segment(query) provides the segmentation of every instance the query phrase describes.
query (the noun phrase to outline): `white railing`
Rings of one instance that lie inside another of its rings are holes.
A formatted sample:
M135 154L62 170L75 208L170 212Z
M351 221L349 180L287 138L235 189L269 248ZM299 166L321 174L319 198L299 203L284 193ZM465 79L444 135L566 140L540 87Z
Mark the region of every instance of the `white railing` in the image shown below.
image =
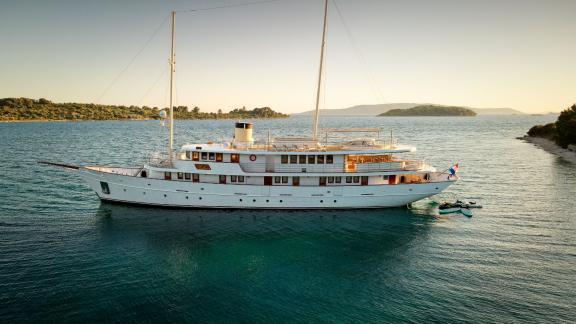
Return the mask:
M426 165L424 161L411 160L405 161L396 161L376 163L358 163L350 162L345 165L335 164L283 164L271 166L263 162L240 163L240 167L244 172L251 173L269 172L282 173L337 173L344 172L349 173L360 172L395 171L416 171L425 167Z

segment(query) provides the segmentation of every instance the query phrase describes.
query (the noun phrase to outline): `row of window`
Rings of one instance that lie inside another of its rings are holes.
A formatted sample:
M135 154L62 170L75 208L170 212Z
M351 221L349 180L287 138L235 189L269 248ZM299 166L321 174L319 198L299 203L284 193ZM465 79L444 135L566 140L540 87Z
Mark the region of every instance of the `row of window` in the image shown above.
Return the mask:
M200 182L200 175L196 173L189 173L177 172L177 180L182 180L196 182ZM319 177L319 185L324 187L327 183L332 184L338 184L342 183L343 177L337 176L331 176L327 177ZM358 183L362 182L362 185L368 185L368 176L344 176L345 183ZM276 176L272 178L276 184L289 184L289 176ZM233 175L229 177L231 183L245 183L245 176L239 176ZM294 176L292 178L292 185L296 186L300 186L300 177ZM219 175L219 183L223 184L227 183L228 176L224 175ZM164 175L165 180L172 180L172 172L165 172ZM271 185L271 181L272 177L264 177L265 185ZM385 175L382 176L383 180L395 180L395 176L389 176ZM429 179L429 176L427 173L424 177L425 181ZM401 179L400 183L404 183L404 179Z
M207 152L190 151L186 151L186 160L199 161L208 161L223 162L223 153ZM231 162L234 163L239 163L240 159L240 158L239 154L231 154Z
M281 155L281 163L284 164L333 164L334 159L334 155Z

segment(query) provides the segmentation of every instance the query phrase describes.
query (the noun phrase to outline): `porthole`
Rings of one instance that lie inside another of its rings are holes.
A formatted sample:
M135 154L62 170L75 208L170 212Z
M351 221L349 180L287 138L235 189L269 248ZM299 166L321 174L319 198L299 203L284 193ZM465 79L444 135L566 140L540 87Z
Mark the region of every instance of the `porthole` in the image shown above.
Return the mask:
M165 195L164 193L164 197L167 197L166 193Z
M240 202L244 201L242 200L244 199L239 199Z
M204 189L205 188L201 188L202 192Z
M143 195L147 194L145 193L147 192L143 192Z
M253 202L256 202L256 199L253 199Z
M187 196L184 198L189 199L189 197Z
M123 189L124 192L126 192L126 189Z
M282 200L278 201L281 203L284 201Z
M269 201L270 200L266 200L267 204Z
M434 189L438 190L440 188L437 187Z
M334 200L334 203L338 202L336 201L338 200Z
M202 197L199 197L199 200L202 200Z
M320 200L320 203L323 203L323 200Z

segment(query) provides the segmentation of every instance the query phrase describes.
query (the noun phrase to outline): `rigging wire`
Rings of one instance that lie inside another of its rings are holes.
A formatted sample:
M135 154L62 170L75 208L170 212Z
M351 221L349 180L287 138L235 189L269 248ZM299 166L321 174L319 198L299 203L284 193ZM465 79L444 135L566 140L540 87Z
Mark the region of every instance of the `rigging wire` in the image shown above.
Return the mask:
M166 16L154 31L152 34L144 44L128 63L116 76L95 101L95 103L99 103L100 101L120 78L129 68L146 48L155 37L163 26L167 21L170 16L166 14Z
M267 3L278 2L283 0L262 0L260 1L255 1L242 3L225 5L218 6L212 7L208 7L195 9L177 10L175 11L178 13L184 13L193 12L206 11L220 9L247 6L254 5Z
M386 102L381 90L377 85L375 78L372 73L362 52L358 46L356 41L348 26L344 17L337 3L337 0L333 0L334 6L340 18L349 40L367 76L368 81L377 100L381 103Z

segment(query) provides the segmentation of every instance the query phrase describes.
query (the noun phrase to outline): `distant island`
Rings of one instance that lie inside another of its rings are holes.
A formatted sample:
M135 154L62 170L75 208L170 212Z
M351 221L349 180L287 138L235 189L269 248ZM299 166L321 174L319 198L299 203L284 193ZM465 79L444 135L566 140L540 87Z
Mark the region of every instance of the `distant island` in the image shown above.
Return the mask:
M48 121L71 120L143 120L160 119L160 111L168 108L106 105L75 103L55 103L43 98L38 100L26 98L5 98L0 100L0 121ZM174 110L174 118L179 119L251 119L274 118L286 118L290 116L274 111L269 107L255 108L248 110L244 108L236 108L225 114L219 109L217 113L211 112L201 112L197 106L191 109L185 106L176 106Z
M378 115L379 116L387 117L404 116L476 116L477 114L473 111L469 109L463 107L451 106L427 105L420 105L415 107L406 109L393 109L386 112Z
M570 161L576 163L576 103L567 109L562 111L555 122L543 125L538 125L534 126L528 131L526 136L520 138L535 144L550 152L561 156Z
M364 105L358 105L341 109L322 109L320 113L324 116L352 117L367 116L376 116L384 113L390 110L397 109L407 109L425 105L434 105L429 103L388 103L386 104ZM483 108L463 107L473 111L479 115L525 115L523 112L509 108ZM292 116L305 116L312 115L313 111L305 111L307 112L292 114ZM444 105L436 105L440 107Z

